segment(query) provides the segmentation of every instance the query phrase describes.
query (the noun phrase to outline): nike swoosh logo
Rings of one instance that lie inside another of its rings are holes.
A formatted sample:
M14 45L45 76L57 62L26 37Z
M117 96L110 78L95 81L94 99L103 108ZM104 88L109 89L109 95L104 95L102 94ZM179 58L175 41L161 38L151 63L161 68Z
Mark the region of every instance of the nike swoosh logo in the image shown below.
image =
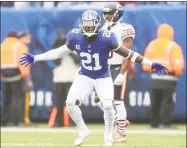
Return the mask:
M119 68L121 67L117 67L117 68L114 69L116 70L121 69Z

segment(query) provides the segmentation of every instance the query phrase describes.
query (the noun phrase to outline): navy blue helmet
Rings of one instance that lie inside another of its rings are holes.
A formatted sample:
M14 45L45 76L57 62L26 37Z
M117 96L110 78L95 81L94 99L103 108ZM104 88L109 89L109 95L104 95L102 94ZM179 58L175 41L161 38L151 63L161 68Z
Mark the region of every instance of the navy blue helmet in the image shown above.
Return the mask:
M82 31L85 36L90 37L94 35L98 34L99 30L101 26L101 18L100 16L96 11L92 10L89 10L85 11L82 15L80 19L80 27Z
M113 15L112 16L112 17L110 21L111 22L115 23L121 20L123 16L123 8L119 3L115 2L108 2L103 9L103 16L106 21L109 21L105 18L105 14Z

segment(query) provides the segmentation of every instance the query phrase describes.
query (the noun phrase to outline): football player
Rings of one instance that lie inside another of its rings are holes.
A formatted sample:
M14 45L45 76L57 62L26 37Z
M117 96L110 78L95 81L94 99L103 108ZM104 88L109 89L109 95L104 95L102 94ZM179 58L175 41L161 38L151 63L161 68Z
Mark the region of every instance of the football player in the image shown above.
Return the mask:
M126 136L125 131L126 127L131 123L127 120L127 112L124 103L124 97L129 73L131 73L128 71L132 70L129 61L118 54L112 51L111 52L110 57L108 61L108 62L110 66L111 75L114 83L114 101L116 108L117 113L116 124L117 136L116 134L115 141L118 142L124 142L126 141L125 136ZM133 43L133 41L135 37L135 31L132 25L128 24L120 23L121 18L122 20L123 14L123 9L121 5L119 3L115 2L109 2L111 3L107 3L103 9L103 17L105 21L105 25L101 28L105 30L111 31L115 34L118 40L119 44L124 46L130 49L132 49ZM95 103L99 102L99 98L97 96L95 98L94 97Z
M104 119L105 125L104 138L104 142L105 146L113 146L113 141L112 132L114 121L115 116L115 112L113 106L113 96L114 94L112 78L110 77L110 73L108 69L108 60L109 52L113 51L121 55L131 61L137 63L146 64L151 66L151 68L156 70L159 74L163 74L167 73L167 68L158 63L155 63L135 52L134 52L123 46L120 46L114 33L113 32L103 31L100 30L101 22L101 18L99 14L95 11L91 10L86 10L82 15L80 19L80 29L73 29L69 32L67 36L67 40L66 44L56 49L51 50L45 53L37 55L25 54L20 60L21 64L26 66L35 62L47 60L52 60L60 58L76 50L80 58L80 65L81 67L70 89L67 97L66 104L69 114L72 119L80 129L78 136L73 145L81 145L86 138L90 133L83 119L81 110L78 105L75 104L78 99L81 102L88 98L92 91L95 90L103 106L104 110Z

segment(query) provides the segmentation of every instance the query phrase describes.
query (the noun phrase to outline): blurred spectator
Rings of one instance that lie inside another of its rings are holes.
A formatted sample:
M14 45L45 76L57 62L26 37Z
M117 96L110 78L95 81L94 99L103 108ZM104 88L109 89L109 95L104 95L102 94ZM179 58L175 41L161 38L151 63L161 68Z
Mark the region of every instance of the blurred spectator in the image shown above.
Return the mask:
M184 2L180 1L170 1L172 2L169 1L165 2L169 5L186 5L186 1L182 1Z
M166 5L167 3L168 2L160 1L143 1L138 3L141 5Z
M44 2L40 1L30 1L29 4L30 7L41 8L42 7Z
M13 7L14 5L14 1L1 1L0 4L1 7Z
M154 40L150 42L145 51L145 57L163 64L168 68L168 75L164 76L161 76L161 77L154 73L151 75L152 79L151 103L151 120L150 125L155 128L160 127L172 127L172 113L174 108L174 104L173 95L175 92L176 86L178 82L179 78L183 73L184 65L184 60L182 50L180 46L175 42L173 40L174 36L174 32L173 27L167 24L162 24L158 27L157 32L157 39ZM151 72L151 68L148 66L144 65L142 69L146 72ZM161 115L161 120L160 117L160 113Z
M174 2L174 1L169 2L171 1L143 1L138 3L141 5L185 5L186 3L187 2L178 1Z
M17 8L21 9L22 8L35 7L35 8L38 7L42 7L43 3L44 2L37 1L33 2L35 1L31 2L27 1L23 2L19 1L15 1L14 3L14 7Z
M72 84L72 83L74 80L76 72L78 68L77 62L78 63L76 55L72 53L72 54L69 55L63 58L55 60L56 67L53 71L54 92L54 106L51 113L48 125L50 126L48 127L59 126L69 126L71 121L70 122L69 114L66 112L65 103L69 89ZM66 35L62 32L60 32L56 39L54 41L53 45L53 49L57 48L65 44L66 42Z
M53 1L44 1L43 4L43 8L54 8L55 6L55 2Z
M48 8L56 8L54 7L63 8L72 7L77 8L75 7L79 8L77 9L85 7L92 8L102 8L105 3L106 3L105 1L99 2L83 1L85 2L73 1L69 1L71 2L65 1L30 1L23 1L25 2L19 1L14 1L16 2L10 1L1 1L1 7L13 7L21 9L22 8L30 8L28 7L35 8L41 8L39 7ZM135 6L140 5L186 5L186 2L184 1L168 2L170 1L119 1L119 2L122 6L127 5L131 5Z
M123 6L124 5L138 5L140 3L137 1L119 1L118 3Z
M64 7L70 7L72 2L58 2L57 5L58 8L64 8L62 7L66 8Z
M28 2L15 1L14 4L14 8L20 8L18 9L26 8L30 7L30 3Z
M1 70L2 90L3 95L2 112L2 125L11 125L9 126L18 125L23 125L24 123L24 114L23 116L24 110L24 80L25 80L29 77L30 73L30 66L26 67L20 65L19 60L19 59L22 55L22 53L28 53L28 49L20 40L17 35L15 31L9 31L8 35L1 44Z
M92 2L85 2L87 1L83 2L77 2L79 1L75 2L58 2L57 5L58 8L64 8L71 7L71 9L74 9L79 8L77 9L81 8L84 8L92 6ZM97 1L97 5L98 7L98 3Z
M30 101L29 92L32 88L33 90L33 85L30 73L26 79L25 78L24 85L24 89L23 87L24 92L23 96L24 100L23 113L23 115L22 115L24 123L28 125L32 122L30 122L30 116L29 118L30 114L29 115ZM19 40L23 47L27 48L27 47L31 42L31 34L27 31L22 31L24 32L19 32L18 35Z

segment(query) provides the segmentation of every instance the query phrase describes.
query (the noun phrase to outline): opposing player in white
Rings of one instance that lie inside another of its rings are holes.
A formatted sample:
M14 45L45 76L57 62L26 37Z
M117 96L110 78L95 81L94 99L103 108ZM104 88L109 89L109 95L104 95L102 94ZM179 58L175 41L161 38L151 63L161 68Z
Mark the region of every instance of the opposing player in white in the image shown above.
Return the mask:
M125 131L126 127L131 123L127 120L127 112L124 103L124 97L127 85L128 78L129 72L129 61L118 54L114 52L111 52L111 58L109 58L108 62L110 66L111 75L114 83L114 99L117 111L117 117L116 122L117 134L115 138L115 141L120 142L124 142L126 141L125 137L126 137ZM123 14L123 9L121 5L119 3L115 2L109 2L111 3L107 3L103 10L103 16L105 21L105 25L101 28L103 29L114 32L120 44L130 49L132 49L133 43L133 41L135 37L135 31L132 25L128 24L120 23L121 18L122 20Z
M80 21L80 29L73 29L69 32L67 36L67 40L66 44L56 49L51 50L43 54L38 55L26 54L20 59L21 64L26 66L33 63L38 61L49 60L54 60L66 55L76 50L80 58L80 70L76 77L76 78L71 87L66 101L67 108L70 115L72 119L80 129L78 136L73 145L81 145L86 138L90 133L82 117L81 109L76 104L77 100L81 102L88 98L92 91L95 90L103 106L104 110L104 120L105 124L104 139L104 144L107 146L113 146L113 141L112 132L114 121L115 116L115 112L113 106L113 101L114 93L113 84L108 68L108 62L107 62L110 51L113 51L125 57L133 62L150 65L152 69L154 69L159 73L163 74L167 72L167 68L158 63L155 63L134 52L127 48L120 46L114 33L106 31L100 30L101 23L101 19L99 15L96 11L90 10L86 10L82 15Z
M125 132L126 128L130 123L127 119L127 112L124 103L124 97L127 85L128 78L129 72L129 65L130 65L128 60L123 58L123 57L116 53L111 51L110 57L108 61L108 62L110 66L111 75L113 80L114 86L114 101L116 108L117 112L116 117L116 128L117 134L115 138L116 143L117 142L125 142L126 140L126 136ZM133 41L135 37L135 31L133 26L129 24L120 23L121 18L122 20L123 14L123 9L121 5L119 3L115 2L111 2L107 3L103 10L103 17L105 21L105 25L101 28L105 30L111 31L115 34L120 44L130 49L132 49L133 43ZM96 95L95 100L96 104L99 100L99 99Z

